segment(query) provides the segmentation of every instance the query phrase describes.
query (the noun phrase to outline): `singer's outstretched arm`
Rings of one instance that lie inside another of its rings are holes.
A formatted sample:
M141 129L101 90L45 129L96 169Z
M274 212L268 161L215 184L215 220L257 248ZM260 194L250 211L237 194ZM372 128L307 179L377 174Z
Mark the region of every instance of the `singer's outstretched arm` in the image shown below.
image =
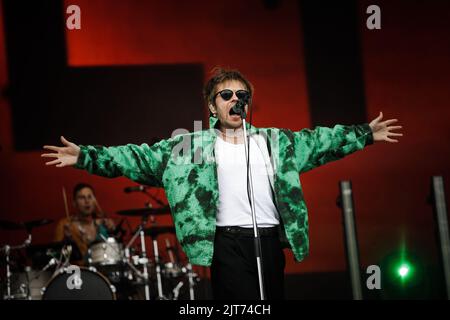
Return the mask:
M380 115L368 124L348 126L342 125L337 125L332 128L322 127L318 127L313 130L305 129L294 133L294 141L296 162L301 173L332 161L340 159L350 154L376 142L383 141L394 143L399 141L392 138L402 136L403 133L391 132L402 128L402 126L389 126L397 121L397 119L392 119L381 122L383 115L380 111Z
M89 173L110 178L122 176L125 176L136 182L152 186L162 186L162 178L164 163L167 162L166 156L171 154L166 152L169 144L164 140L151 146L145 144L139 145L127 144L129 145L111 147L97 146L79 146L61 137L64 147L50 146L44 146L44 149L53 151L53 153L42 154L42 157L56 158L45 165L55 165L58 167L73 166L76 168L87 170Z

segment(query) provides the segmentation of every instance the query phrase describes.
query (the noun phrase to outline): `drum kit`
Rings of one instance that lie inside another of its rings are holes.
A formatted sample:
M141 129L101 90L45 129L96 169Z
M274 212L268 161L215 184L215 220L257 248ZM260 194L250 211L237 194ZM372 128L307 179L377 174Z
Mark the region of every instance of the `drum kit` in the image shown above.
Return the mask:
M187 299L194 300L196 285L201 279L193 270L191 264L181 262L176 245L172 245L168 238L164 239L166 255L161 255L160 251L161 235L166 234L175 234L174 226L164 226L156 224L153 216L170 213L168 207L150 208L124 210L116 213L124 217L141 217L139 226L132 232L129 241L125 243L122 236L101 236L101 240L90 244L84 265L77 265L70 263L82 257L74 241L65 241L40 245L32 245L32 230L54 222L48 219L35 220L22 223L0 220L0 229L9 230L26 230L28 236L23 243L14 246L6 245L0 248L5 274L1 279L2 299L7 300L156 300L170 300ZM151 239L153 255L148 257L146 242L147 237Z

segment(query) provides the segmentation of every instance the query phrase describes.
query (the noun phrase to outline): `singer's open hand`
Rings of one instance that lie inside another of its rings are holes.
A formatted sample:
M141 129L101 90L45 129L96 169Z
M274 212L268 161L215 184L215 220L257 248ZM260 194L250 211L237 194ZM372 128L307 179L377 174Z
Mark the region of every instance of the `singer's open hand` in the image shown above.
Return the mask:
M80 147L77 145L67 140L61 135L61 141L65 147L49 146L47 145L42 148L49 150L54 151L53 153L46 153L41 155L41 157L50 158L56 158L56 159L45 163L48 165L56 165L56 167L60 167L71 166L75 165L77 163L80 152Z
M374 142L382 141L386 141L392 143L396 143L399 141L391 137L396 137L403 136L403 133L392 132L393 130L397 130L402 128L402 126L389 126L399 120L395 119L391 119L381 122L384 113L380 112L380 115L372 121L369 125L372 130Z

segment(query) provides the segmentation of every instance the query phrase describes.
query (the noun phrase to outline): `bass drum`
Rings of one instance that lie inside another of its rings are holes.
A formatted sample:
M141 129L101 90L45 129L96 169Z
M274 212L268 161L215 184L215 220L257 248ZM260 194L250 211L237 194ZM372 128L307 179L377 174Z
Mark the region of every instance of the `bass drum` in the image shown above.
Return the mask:
M116 300L115 287L111 284L107 278L100 273L84 267L76 267L73 266L61 269L54 275L43 289L42 300Z

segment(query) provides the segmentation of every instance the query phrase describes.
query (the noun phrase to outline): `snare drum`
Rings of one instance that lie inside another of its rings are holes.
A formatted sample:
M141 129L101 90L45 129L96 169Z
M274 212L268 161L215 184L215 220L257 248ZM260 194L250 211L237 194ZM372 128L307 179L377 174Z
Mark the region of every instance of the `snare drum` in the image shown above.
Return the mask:
M42 299L45 300L116 300L115 287L111 284L107 278L100 273L88 268L70 266L72 267L59 269L42 290L43 294Z
M88 259L89 265L96 266L104 266L117 265L122 262L124 257L122 244L117 242L116 238L108 237L105 242L100 242L92 244L89 248L88 253Z

